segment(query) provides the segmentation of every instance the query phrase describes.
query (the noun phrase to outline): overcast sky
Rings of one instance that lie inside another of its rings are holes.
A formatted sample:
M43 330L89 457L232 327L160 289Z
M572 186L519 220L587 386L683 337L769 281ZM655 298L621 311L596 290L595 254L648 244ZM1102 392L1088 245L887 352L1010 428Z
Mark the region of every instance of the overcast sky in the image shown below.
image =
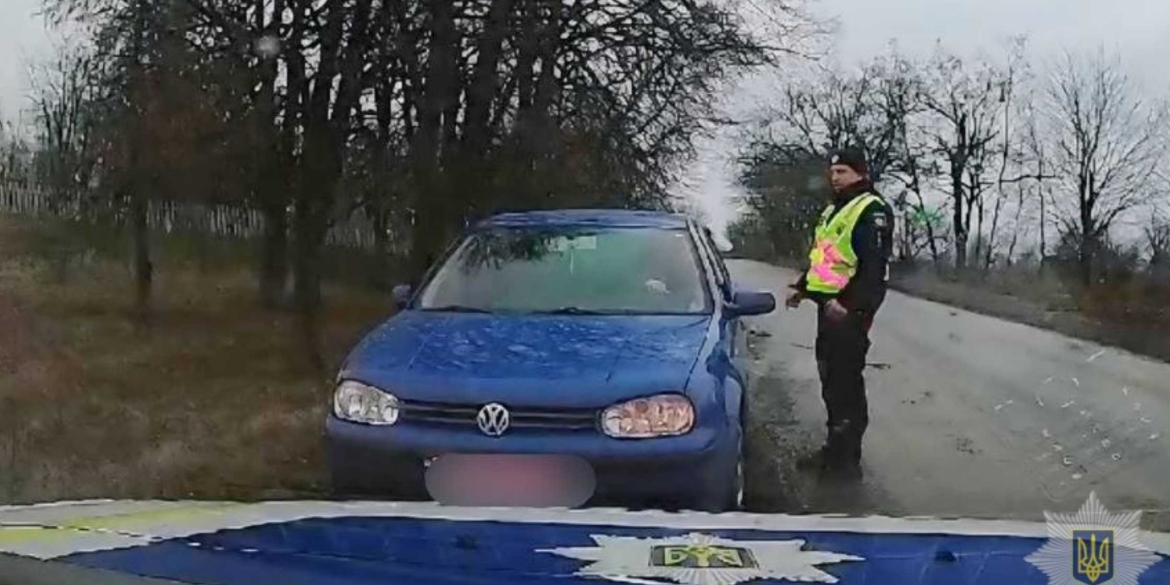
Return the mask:
M42 17L35 15L42 4L42 0L0 0L3 6L0 22L0 113L6 121L15 121L20 111L27 108L27 90L28 80L26 70L27 63L50 52L52 45Z
M914 56L928 55L940 40L950 51L971 56L980 53L999 55L1009 39L1023 34L1028 37L1029 54L1040 65L1067 50L1094 50L1099 47L1116 53L1133 78L1150 92L1165 95L1170 92L1170 0L820 0L813 5L820 16L837 19L838 26L832 61L844 67L889 51L890 41L895 41L900 52ZM721 228L736 214L731 202L739 192L732 185L733 170L728 159L738 145L725 136L704 146L700 159L692 166L685 190L701 204L714 228ZM745 81L729 101L735 117L741 117L762 100L767 100L775 81L758 77Z
M940 39L952 52L971 54L980 51L996 53L1011 36L1028 35L1031 54L1043 58L1065 49L1093 49L1099 46L1118 53L1130 72L1152 92L1164 93L1170 89L1170 0L815 0L814 9L821 17L838 19L839 26L834 59L845 66L886 50L893 39L902 52L913 55L927 54ZM27 106L26 61L49 53L52 44L41 17L35 15L42 0L0 0L4 5L0 26L0 116L11 121ZM720 228L735 214L730 202L735 196L727 157L736 145L725 139L706 144L699 160L690 169L686 191L700 203L714 227ZM755 102L766 98L769 85L758 80L745 83L729 100L741 116ZM769 0L750 0L761 5Z

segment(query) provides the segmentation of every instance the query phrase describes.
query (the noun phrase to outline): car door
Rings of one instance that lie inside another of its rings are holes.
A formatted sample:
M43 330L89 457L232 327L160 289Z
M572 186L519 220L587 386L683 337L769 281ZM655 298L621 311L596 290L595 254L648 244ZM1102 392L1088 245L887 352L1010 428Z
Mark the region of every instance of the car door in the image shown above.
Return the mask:
M746 321L737 317L734 321L732 345L733 351L732 360L740 376L746 390L751 372L750 367L752 359L748 345L748 329ZM716 264L724 279L729 293L729 298L734 294L736 287L722 256L708 233L707 236L714 256Z

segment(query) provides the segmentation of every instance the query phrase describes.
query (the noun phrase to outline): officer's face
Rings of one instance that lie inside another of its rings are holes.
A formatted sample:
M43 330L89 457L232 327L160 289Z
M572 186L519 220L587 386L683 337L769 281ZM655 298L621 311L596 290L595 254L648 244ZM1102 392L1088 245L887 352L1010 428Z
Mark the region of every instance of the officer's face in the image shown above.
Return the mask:
M841 164L830 165L829 174L830 184L835 192L839 192L860 181L864 178L863 176L849 166Z

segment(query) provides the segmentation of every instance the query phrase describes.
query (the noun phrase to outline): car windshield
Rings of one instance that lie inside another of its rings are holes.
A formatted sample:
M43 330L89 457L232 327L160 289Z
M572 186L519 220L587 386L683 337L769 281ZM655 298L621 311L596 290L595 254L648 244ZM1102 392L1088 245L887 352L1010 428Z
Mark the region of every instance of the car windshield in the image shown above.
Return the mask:
M504 228L477 232L467 237L435 275L420 297L417 308L525 312L679 314L709 312L709 304L694 246L687 230L632 228L573 230L560 229Z

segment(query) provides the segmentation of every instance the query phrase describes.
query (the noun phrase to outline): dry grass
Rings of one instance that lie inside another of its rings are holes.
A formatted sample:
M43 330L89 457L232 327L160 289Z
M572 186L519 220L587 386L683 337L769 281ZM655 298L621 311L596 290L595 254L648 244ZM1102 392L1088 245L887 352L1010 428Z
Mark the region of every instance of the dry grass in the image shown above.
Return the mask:
M224 250L192 257L189 250L164 241L156 272L155 316L149 329L136 326L128 314L131 284L124 261L115 255L119 243L90 238L71 226L35 224L0 217L0 245L7 251L0 265L0 500L20 502L99 497L225 498L240 499L320 496L327 489L321 445L323 418L329 394L329 375L307 369L294 317L260 309L247 257L239 243L219 244ZM327 310L323 340L330 368L335 366L359 336L390 313L388 296L351 286L331 286L326 288Z
M1084 288L1058 276L1052 271L1041 272L1034 267L1019 266L985 273L980 272L967 275L942 275L928 268L899 274L891 282L892 287L910 294L986 314L1053 330L1068 335L1122 348L1170 362L1170 311L1167 300L1170 296L1170 287L1146 282L1139 278L1121 282L1111 282Z

